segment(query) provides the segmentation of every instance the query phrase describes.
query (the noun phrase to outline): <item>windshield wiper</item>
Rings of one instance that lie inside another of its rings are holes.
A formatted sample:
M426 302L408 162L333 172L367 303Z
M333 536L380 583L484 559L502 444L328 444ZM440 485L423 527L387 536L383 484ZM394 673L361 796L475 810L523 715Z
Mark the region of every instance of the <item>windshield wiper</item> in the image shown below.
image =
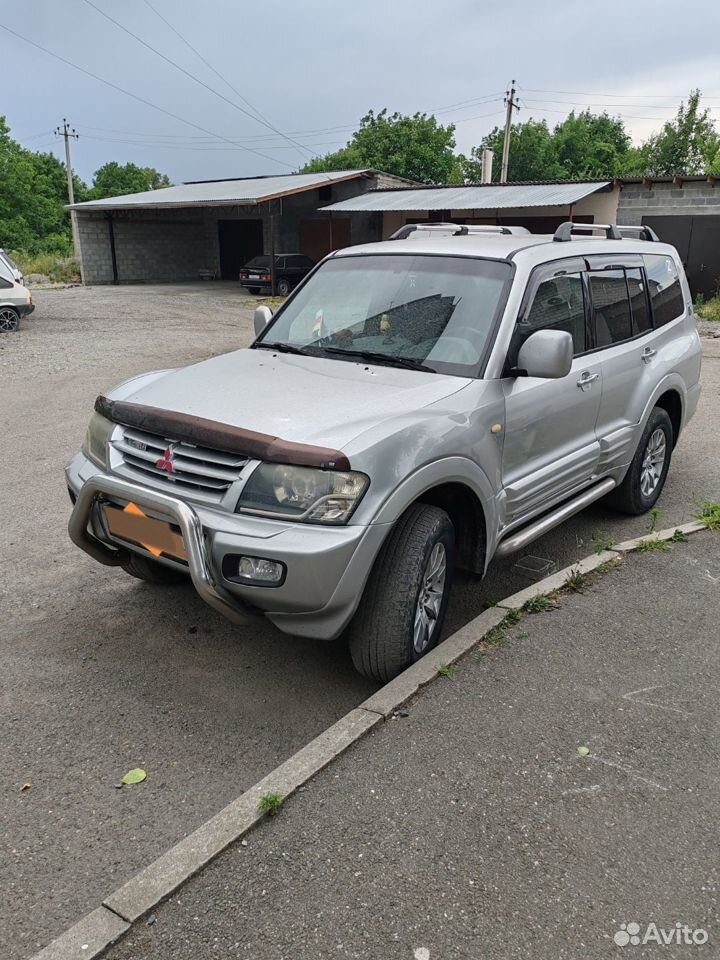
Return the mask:
M261 341L253 345L256 348L270 349L282 353L303 355L307 355L307 351L303 347L283 342L271 342Z
M335 346L326 346L322 348L324 353L329 353L341 355L356 359L409 369L420 370L436 373L435 370L418 359L389 355L379 352L367 351L363 350L359 351Z

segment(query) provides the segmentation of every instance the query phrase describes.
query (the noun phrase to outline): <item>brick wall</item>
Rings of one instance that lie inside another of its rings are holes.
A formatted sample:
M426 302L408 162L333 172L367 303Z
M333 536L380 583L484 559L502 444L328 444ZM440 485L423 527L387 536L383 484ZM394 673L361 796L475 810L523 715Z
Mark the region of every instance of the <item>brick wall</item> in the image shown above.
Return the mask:
M629 225L641 225L643 216L689 215L720 215L720 184L715 186L702 180L697 182L685 182L682 186L671 183L654 183L652 187L641 184L622 185L617 213L617 223Z

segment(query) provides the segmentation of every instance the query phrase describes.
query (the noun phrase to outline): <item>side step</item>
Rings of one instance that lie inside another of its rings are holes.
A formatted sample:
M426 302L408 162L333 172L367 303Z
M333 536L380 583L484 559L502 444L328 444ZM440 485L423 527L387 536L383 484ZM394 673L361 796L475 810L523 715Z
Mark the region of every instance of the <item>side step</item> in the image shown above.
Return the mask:
M544 516L501 541L496 549L495 556L503 557L522 549L574 514L580 512L592 503L606 495L616 486L616 481L608 477L600 483L585 491L575 498L563 504Z

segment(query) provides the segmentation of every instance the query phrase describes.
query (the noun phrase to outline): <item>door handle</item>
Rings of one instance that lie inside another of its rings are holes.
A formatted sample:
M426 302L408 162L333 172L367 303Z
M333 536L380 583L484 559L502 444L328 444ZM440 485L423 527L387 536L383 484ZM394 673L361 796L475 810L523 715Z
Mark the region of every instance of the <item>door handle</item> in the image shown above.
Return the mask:
M648 363L657 355L657 350L649 347L646 347L643 352L642 357L643 362Z
M577 386L584 391L590 387L594 381L598 380L600 375L596 373L591 374L588 370L582 374L580 379L577 382Z

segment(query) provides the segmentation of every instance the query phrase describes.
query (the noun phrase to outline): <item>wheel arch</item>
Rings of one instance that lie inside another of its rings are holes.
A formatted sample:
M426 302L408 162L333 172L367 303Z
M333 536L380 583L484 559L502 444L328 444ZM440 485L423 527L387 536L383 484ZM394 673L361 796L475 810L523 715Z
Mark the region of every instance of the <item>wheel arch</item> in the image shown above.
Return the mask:
M671 420L673 431L673 449L677 443L682 426L683 416L683 401L680 392L674 388L668 388L654 401L654 407L659 407L667 412Z
M433 486L420 495L414 502L432 505L444 510L449 516L454 528L456 540L456 566L469 572L482 575L485 570L487 559L487 523L482 503L476 493L467 485L461 482L453 481Z

